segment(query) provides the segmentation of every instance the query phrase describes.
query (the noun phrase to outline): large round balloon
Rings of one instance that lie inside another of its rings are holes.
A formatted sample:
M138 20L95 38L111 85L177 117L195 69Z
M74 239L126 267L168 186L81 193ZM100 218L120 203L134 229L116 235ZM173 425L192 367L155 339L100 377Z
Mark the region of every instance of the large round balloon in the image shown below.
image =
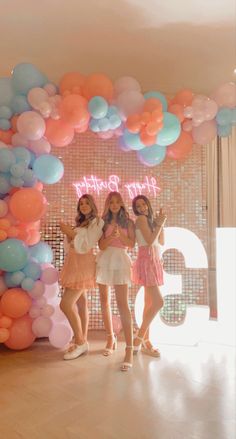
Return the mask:
M33 168L33 170L37 178L44 183L49 184L53 184L59 181L62 177L64 173L64 167L62 162L56 157L52 155L48 154L44 154L40 156L34 161Z
M6 346L11 349L16 350L20 350L25 349L32 345L32 344L35 340L36 337L32 331L32 319L27 315L15 320L13 323L12 327L10 329L10 335L8 339L5 343Z
M13 68L12 78L12 82L14 90L20 94L27 94L29 90L35 87L41 87L46 84L48 80L45 75L40 72L33 64L27 63L21 63L17 65Z
M173 114L168 112L164 112L163 115L164 115L163 122L164 126L158 134L157 139L157 144L163 146L167 146L175 142L178 138L181 132L181 125L178 118Z
M45 198L41 192L34 188L23 188L13 194L10 200L9 205L10 210L13 216L17 219L23 222L30 222L39 220L46 212L47 203Z
M151 167L155 166L159 164L164 160L166 153L166 147L157 145L153 145L153 146L143 148L143 149L137 152L137 155L140 162L145 165Z
M7 316L13 318L18 318L24 316L29 310L32 304L32 300L27 293L23 290L19 288L11 288L13 289L8 289L3 295L1 299L1 308L3 313Z
M30 256L34 258L40 263L51 263L53 259L53 253L51 247L45 242L41 241L35 245L31 246L29 250L30 252Z
M0 269L5 271L12 272L20 270L25 266L28 260L29 255L27 246L20 240L16 239L6 239L4 242L0 243Z

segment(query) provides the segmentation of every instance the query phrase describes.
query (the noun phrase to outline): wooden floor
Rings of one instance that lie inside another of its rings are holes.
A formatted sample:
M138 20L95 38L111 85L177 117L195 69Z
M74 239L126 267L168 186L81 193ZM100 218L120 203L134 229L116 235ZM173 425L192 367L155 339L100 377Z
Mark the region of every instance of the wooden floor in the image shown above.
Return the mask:
M232 347L205 344L195 347L161 346L162 358L156 359L140 354L136 357L133 369L127 373L119 372L119 365L123 356L124 343L120 341L118 350L112 357L106 358L101 355L101 350L104 344L103 335L91 334L90 351L89 355L67 362L62 360L62 352L53 348L45 341L36 342L28 351L16 352L0 347L0 439L30 439L236 439L235 416L236 412L235 401L235 353Z

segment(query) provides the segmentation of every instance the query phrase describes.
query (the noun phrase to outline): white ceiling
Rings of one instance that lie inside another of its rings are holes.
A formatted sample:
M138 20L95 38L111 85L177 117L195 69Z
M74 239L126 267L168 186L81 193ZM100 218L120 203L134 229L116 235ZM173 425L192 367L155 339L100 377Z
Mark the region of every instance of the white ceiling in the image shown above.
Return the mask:
M236 79L233 71L236 66L235 50L236 46L236 0L84 0L0 0L0 77L9 75L15 64L22 62L30 62L36 65L52 80L57 82L65 72L76 71L86 74L97 72L105 73L114 79L124 75L131 75L139 80L144 90L157 90L171 94L184 87L190 87L196 92L209 93L220 84Z

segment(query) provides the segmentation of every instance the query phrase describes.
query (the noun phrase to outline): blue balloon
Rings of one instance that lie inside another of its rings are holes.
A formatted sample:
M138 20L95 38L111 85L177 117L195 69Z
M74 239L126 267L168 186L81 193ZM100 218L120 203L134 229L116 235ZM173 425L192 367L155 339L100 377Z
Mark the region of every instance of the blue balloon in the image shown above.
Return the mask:
M36 259L40 264L43 263L51 263L53 259L53 253L51 248L46 242L40 241L40 242L34 245L29 248L30 256Z
M181 131L181 125L179 120L176 116L171 113L167 112L163 112L163 122L164 126L158 134L156 144L157 144L161 146L167 146L173 143L177 140L180 135Z
M13 71L12 76L12 80L13 88L17 93L26 95L30 90L31 88L38 87L42 87L48 83L47 77L36 68L33 64L27 63L21 63L16 65Z
M152 146L143 148L143 149L137 152L138 159L139 159L141 163L147 166L152 167L158 165L164 160L166 153L166 147L164 146L154 145Z
M33 289L34 285L34 280L28 277L25 277L21 283L22 290L23 289L27 291L29 291Z
M33 170L35 175L38 179L44 183L49 184L53 184L59 181L62 177L64 173L64 168L63 164L60 159L52 155L48 154L43 154L36 159L33 164Z
M23 163L28 166L30 163L31 159L31 155L29 150L25 147L21 146L18 146L13 149L13 152L16 158L16 162L19 163L19 162Z
M0 106L6 106L8 107L14 95L13 85L12 82L11 78L0 78Z
M37 179L36 178L32 169L26 169L22 177L22 178L24 182L23 186L26 187L33 187L35 184Z
M91 119L89 123L89 126L91 131L96 133L99 132L100 132L99 124L98 123L99 121L95 119Z
M216 120L218 125L222 125L223 126L231 124L232 117L231 114L231 109L227 108L220 108L218 112L217 111Z
M0 106L0 118L9 119L11 118L13 113L12 113L11 109L7 106Z
M118 146L121 151L126 152L131 151L130 147L128 146L124 143L124 139L123 137L119 137L118 140Z
M17 284L13 281L12 276L13 273L8 272L6 273L5 273L3 277L4 277L4 281L8 288L11 288L17 286Z
M109 117L113 115L119 116L119 111L117 107L113 105L109 106L107 114L107 117L111 118Z
M236 108L232 108L234 109L231 109L231 121L232 125L236 125Z
M110 122L108 118L104 117L105 118L99 119L98 124L100 131L104 132L110 130L111 128Z
M119 127L120 126L122 122L120 117L119 116L119 115L114 114L109 117L109 121L110 123L111 129L115 129Z
M2 174L2 176L0 173L0 194L8 194L11 189L10 178L8 179L6 174Z
M20 114L26 111L32 110L31 109L31 107L28 102L27 98L23 95L15 95L11 101L10 106L13 112L17 114Z
M108 109L108 104L106 100L103 97L99 96L94 96L96 97L91 98L88 104L88 108L91 115L94 119L99 119L103 118L107 115Z
M21 271L17 271L13 273L11 273L11 278L12 282L16 283L15 284L15 286L20 285L24 278L25 278L25 274Z
M10 169L12 165L16 163L16 159L14 154L10 149L6 148L1 148L0 151L0 172L8 172Z
M20 270L25 267L27 263L29 255L29 251L27 246L20 240L16 239L6 239L4 242L0 243L0 269L5 271L12 272Z
M26 169L24 163L16 163L12 165L10 169L10 172L12 176L18 178L23 176L25 172Z
M42 272L40 264L36 261L30 260L29 261L25 267L24 266L23 272L27 278L30 278L34 280L34 281L39 279L41 275Z
M139 134L136 134L132 133L126 129L125 128L123 137L125 145L127 145L130 149L135 150L140 150L144 148L146 146L141 142Z
M0 129L6 131L9 129L10 129L11 125L11 124L8 119L4 118L0 118Z
M164 95L161 93L157 91L150 91L146 93L145 92L144 97L146 100L150 98L155 98L161 101L162 105L162 110L166 112L168 107L168 104L166 99Z
M232 129L232 125L230 124L226 125L218 125L217 128L217 133L219 137L227 137L231 135Z
M12 177L11 176L10 181L11 185L14 187L23 187L24 183L24 180L22 178Z

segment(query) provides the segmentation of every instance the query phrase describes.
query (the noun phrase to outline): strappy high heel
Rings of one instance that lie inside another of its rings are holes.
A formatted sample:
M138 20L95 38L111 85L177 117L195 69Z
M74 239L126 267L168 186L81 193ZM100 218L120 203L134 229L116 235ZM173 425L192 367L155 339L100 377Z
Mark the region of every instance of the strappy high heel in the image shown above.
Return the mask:
M142 349L141 347L142 352L146 354L147 355L154 357L159 357L161 356L160 351L156 348L153 347L148 339L142 341ZM148 343L150 344L148 347Z
M134 340L137 339L141 341L141 342L140 344L135 346L134 344L133 348L133 352L135 355L141 350L141 346L143 342L143 338L142 338L137 335L135 335L134 338Z
M113 353L117 348L117 338L114 334L113 332L112 334L108 334L107 337L112 337L112 347L110 348L105 347L107 348L105 348L102 354L105 356L109 356L113 354Z
M120 370L124 372L126 372L130 370L133 366L133 363L128 362L124 361L121 366ZM126 346L126 349L132 349L133 351L133 346Z

